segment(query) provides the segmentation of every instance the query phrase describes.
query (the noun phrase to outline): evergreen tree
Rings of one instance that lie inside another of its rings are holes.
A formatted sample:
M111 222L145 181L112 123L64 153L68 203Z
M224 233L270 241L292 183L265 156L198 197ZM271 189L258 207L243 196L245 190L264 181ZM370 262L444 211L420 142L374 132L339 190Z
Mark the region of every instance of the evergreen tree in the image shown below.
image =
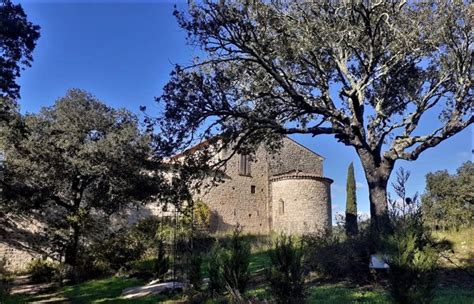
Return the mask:
M354 170L353 163L351 163L348 168L346 191L347 195L346 200L346 207L345 222L346 234L349 236L353 236L358 233L357 216L357 209L356 190L356 186L354 174Z
M429 226L436 229L457 229L471 226L474 215L474 194L472 190L474 186L474 162L468 161L460 166L455 174L450 174L447 170L428 173L426 176L426 190L422 197L422 206L425 223Z
M96 233L85 233L93 228L93 223L102 224L94 219L103 215L103 219L129 205L145 203L162 193L162 178L158 171L158 163L150 160L151 150L150 139L140 131L137 117L129 111L122 109L114 109L101 102L85 91L75 89L67 91L66 96L59 98L53 106L44 108L37 114L28 114L21 118L27 130L27 136L19 139L9 134L5 135L6 161L0 201L2 212L22 213L32 217L36 215L45 221L51 243L58 244L57 253L65 257L65 263L76 267L80 244L86 244L85 237L95 237ZM145 170L157 173L153 175L144 174Z

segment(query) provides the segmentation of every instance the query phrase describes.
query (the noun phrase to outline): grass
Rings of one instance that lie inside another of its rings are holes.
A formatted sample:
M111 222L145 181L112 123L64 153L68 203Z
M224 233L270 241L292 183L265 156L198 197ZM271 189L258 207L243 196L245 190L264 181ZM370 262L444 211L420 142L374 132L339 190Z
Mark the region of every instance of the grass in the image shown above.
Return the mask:
M382 303L390 303L390 299L388 293L381 289L366 289L354 287L350 287L342 285L335 284L333 285L327 285L319 287L314 287L310 289L310 294L307 303L330 304L361 303L375 304ZM433 304L470 304L474 303L474 291L460 288L443 288L436 292Z
M382 290L366 290L359 288L354 288L348 287L341 285L327 285L319 287L314 287L309 290L310 294L308 298L308 303L320 303L322 304L331 303L388 303L389 301L387 294Z
M461 288L444 288L437 291L433 304L470 304L474 303L474 290L467 289Z
M66 301L79 304L86 303L156 303L174 299L164 295L162 296L149 296L138 299L125 299L121 297L122 290L129 287L139 286L146 283L138 279L123 278L117 277L111 277L107 278L87 281L76 285L67 286L60 288L54 292L54 298L62 298ZM18 295L9 298L6 302L7 304L20 303L28 303L43 300L45 299L45 295L30 296Z
M435 237L440 240L447 240L452 244L453 248L453 252L450 256L450 259L458 265L462 267L474 267L474 238L472 237L474 234L474 227L470 228L465 229L458 231L439 231L434 233ZM443 266L448 267L457 267L446 260Z
M131 278L110 277L108 278L88 281L80 284L62 287L55 291L53 296L74 303L171 303L180 299L180 295L172 296L150 296L138 299L128 300L121 297L122 290L128 287L139 286L145 284L143 280ZM329 284L319 285L315 283L317 285L309 287L307 303L336 303L390 303L389 295L385 290L378 288L366 288L337 284ZM435 236L439 239L446 239L452 243L454 252L452 257L456 262L465 267L473 267L474 247L471 235L474 235L474 227L460 232L438 232ZM450 284L442 284L443 287L437 290L433 304L474 304L474 290L469 288L456 287ZM271 263L268 254L268 247L260 246L252 254L250 264L250 271L254 277L263 276L261 271ZM251 286L246 293L247 297L257 300L269 299L271 295L266 285ZM53 295L45 294L34 296L12 296L5 303L27 303L47 299ZM152 260L148 261L141 261L138 268L144 270L152 266ZM202 269L203 275L207 277L208 260L204 259ZM218 300L208 300L208 304L218 303Z

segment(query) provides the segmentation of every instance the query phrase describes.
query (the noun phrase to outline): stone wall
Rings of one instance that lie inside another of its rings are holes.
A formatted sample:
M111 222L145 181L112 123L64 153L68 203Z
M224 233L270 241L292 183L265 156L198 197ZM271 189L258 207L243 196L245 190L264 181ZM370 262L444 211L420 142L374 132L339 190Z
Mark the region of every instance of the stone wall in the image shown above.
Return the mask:
M277 153L270 153L263 146L256 150L251 167L251 173L248 177L239 174L240 155L235 155L227 162L222 183L212 186L211 182L207 182L197 197L210 206L213 216L211 223L213 231L221 232L231 230L238 222L246 233L267 234L273 229L274 213L274 202L271 198L270 178L291 172L303 172L319 176L323 174L323 158L305 147L288 138L284 138L282 147ZM329 207L329 221L324 221L321 225L330 225L330 201L329 184L324 184L317 192L325 195L317 199ZM292 195L292 189L280 188L281 192ZM305 189L304 180L301 185L296 182L294 186L300 186ZM252 193L252 186L255 186L255 193Z
M202 188L201 193L195 196L200 199L210 207L212 213L211 222L211 231L220 232L228 231L234 228L237 224L241 225L244 231L256 234L267 234L269 230L268 195L268 174L267 155L264 148L258 149L252 162L250 163L251 171L249 175L239 175L240 155L234 155L227 163L223 175L222 182L213 187L211 182L206 182ZM255 193L252 193L253 186Z
M323 176L323 157L316 154L307 148L287 137L283 138L283 147L275 154L268 153L268 161L269 169L268 173L270 177L273 176L286 173L293 171L299 171Z
M332 180L312 174L296 172L295 173L277 176L271 179L271 194L273 225L272 229L277 232L284 232L288 234L301 234L318 232L327 229L331 227L331 205L330 186Z
M24 216L1 214L0 223L0 259L6 258L7 264L7 269L11 271L15 271L19 272L24 271L29 262L35 258L46 256L47 245L43 234L44 232L44 225L38 220Z

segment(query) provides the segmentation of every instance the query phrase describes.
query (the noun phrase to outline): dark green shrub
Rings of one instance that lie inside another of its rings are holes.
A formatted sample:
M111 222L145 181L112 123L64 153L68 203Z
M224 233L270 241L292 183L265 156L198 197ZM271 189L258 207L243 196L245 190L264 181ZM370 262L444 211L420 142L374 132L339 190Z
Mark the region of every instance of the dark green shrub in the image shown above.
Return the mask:
M32 282L37 283L51 282L55 274L55 269L52 263L43 259L34 259L27 265L26 269L30 276Z
M382 238L386 263L390 266L388 283L391 297L395 303L404 303L409 304L420 303L432 303L436 286L440 252L445 249L432 238L430 230L425 225L422 210L418 201L418 195L411 197L406 197L406 184L411 173L402 168L397 171L397 179L393 185L394 189L400 200L393 200L389 197L389 212L392 228L390 234Z
M222 252L221 256L222 274L225 284L231 289L235 291L239 291L241 295L245 292L250 276L249 266L251 253L250 243L243 238L241 234L241 230L240 226L237 226L234 231L230 240L226 247Z
M433 299L435 290L437 283L437 273L439 254L438 250L432 245L428 243L424 244L420 243L419 235L413 231L404 231L402 232L396 232L387 238L387 242L391 248L386 257L386 263L390 266L389 279L390 293L395 303L402 303L406 304L417 303L431 303Z
M163 225L162 221L159 218L151 216L137 222L132 229L133 229L136 234L141 236L141 238L143 242L150 243L147 245L152 245L152 244L155 239L157 234Z
M104 253L94 250L98 247L94 246L89 247L81 248L77 256L77 263L73 268L72 266L64 268L64 274L67 276L65 277L75 283L82 282L88 280L106 276L112 274L114 271L106 260L102 258L103 254Z
M166 250L164 241L162 239L158 238L156 241L156 258L154 262L154 274L155 278L162 279L163 279L169 268L169 261L166 255Z
M191 256L189 260L188 270L188 274L190 283L194 289L198 291L201 289L202 283L202 276L201 271L202 259L201 255L197 254Z
M348 238L342 230L339 234L328 232L321 234L310 235L304 236L303 241L305 245L305 250L306 262L310 269L317 272L325 277L336 279L345 279L360 283L370 280L370 271L368 266L370 261L370 255L373 244L369 236L368 229L360 229L359 234Z
M292 304L303 303L305 296L304 279L303 252L301 247L296 245L292 237L290 236L281 235L278 239L275 240L273 250L269 252L272 264L267 274L272 293L276 299L276 303L287 304Z
M221 253L221 249L217 241L211 249L209 256L208 270L209 278L208 290L211 296L214 296L222 292L224 288L222 274L222 269L220 257Z
M128 268L130 262L140 259L146 250L145 243L139 236L131 231L124 229L118 231L111 235L106 239L91 248L90 253L94 255L93 259L104 264L108 264L112 271L117 271L122 268Z

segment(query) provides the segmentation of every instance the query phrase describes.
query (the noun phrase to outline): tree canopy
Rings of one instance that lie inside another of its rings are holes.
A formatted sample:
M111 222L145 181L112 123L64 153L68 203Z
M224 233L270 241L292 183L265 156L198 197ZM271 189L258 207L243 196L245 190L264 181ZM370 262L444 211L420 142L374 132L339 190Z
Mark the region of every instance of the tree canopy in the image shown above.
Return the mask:
M438 229L447 229L465 227L469 227L472 223L474 219L474 194L472 189L474 189L474 163L468 161L458 168L456 174L450 174L445 170L427 174L426 177L426 191L421 200L426 223L431 226Z
M16 99L20 97L20 86L16 83L16 79L20 76L22 66L30 66L33 60L32 53L35 48L37 39L40 37L40 27L29 21L21 5L19 4L14 4L9 0L0 0L0 91L2 96ZM3 104L1 109L3 112ZM2 104L3 102L0 98Z
M332 135L339 141L354 148L360 157L367 179L370 194L372 223L377 227L387 220L387 183L396 160L416 160L421 153L464 129L474 121L471 111L474 104L472 96L472 28L473 10L467 2L454 1L440 5L435 1L410 2L404 1L259 1L230 0L192 2L187 12L175 12L180 26L188 32L188 42L202 49L204 56L190 66L176 66L160 100L165 104L165 112L160 121L160 127L169 151L183 149L193 142L220 134L237 150L242 149L252 150L262 143L274 148L281 137L288 134ZM437 123L420 124L428 119L437 119Z
M162 178L156 170L157 163L151 159L150 139L139 130L137 117L127 110L108 107L85 91L73 89L67 92L66 96L59 98L53 106L44 108L37 114L27 114L23 119L27 134L25 137L7 137L6 148L6 169L3 183L2 210L18 212L32 213L36 210L43 214L43 218L54 232L51 236L63 239L65 253L67 263L74 265L79 243L84 227L90 224L93 214L106 216L132 204L141 204L157 197L161 192Z

